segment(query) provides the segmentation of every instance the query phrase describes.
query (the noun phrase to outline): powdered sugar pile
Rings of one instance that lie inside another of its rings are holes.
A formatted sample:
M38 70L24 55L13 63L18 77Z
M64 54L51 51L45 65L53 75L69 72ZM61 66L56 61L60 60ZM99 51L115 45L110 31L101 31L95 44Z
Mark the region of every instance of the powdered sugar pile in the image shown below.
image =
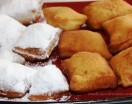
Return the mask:
M50 43L55 37L55 36L58 32L60 29L58 28L56 28L52 26L45 23L38 23L31 25L27 27L27 28L23 33L19 39L17 43L16 47L20 47L24 49L29 47L32 48L38 48L44 50L48 48ZM59 34L58 37L59 39Z
M19 55L15 53L10 50L8 50L0 49L0 59L2 59L9 60L9 61L23 64L25 61L25 59Z
M16 41L21 34L26 28L26 27L12 18L6 15L0 14L0 58L10 60L10 61L23 63L25 60L25 59L18 55L12 52L12 50L16 42Z
M42 0L0 0L0 12L1 14L5 14L8 15L21 22L23 23L27 22L25 23L31 23L37 18L43 14L42 12L42 8L43 2Z
M39 71L33 76L32 76L31 80L32 86L31 86L29 94L31 95L35 95L48 94L50 95L54 93L60 92L67 91L69 90L69 86L67 82L67 81L62 73L56 66L52 65L46 65L48 66L40 67L34 67Z
M0 90L5 91L12 91L20 93L26 93L26 90L27 92L29 88L31 83L30 84L29 77L32 75L36 72L34 69L27 67L26 66L15 63L10 62L5 60L0 60Z
M0 14L0 25L1 23L0 28L0 44L1 48L8 49L12 49L12 48L14 45L16 41L21 34L26 28L25 26L15 20L10 17L6 15Z
M22 34L17 42L15 47L19 47L24 49L29 48L34 48L38 49L43 52L45 52L45 54L41 55L42 56L26 53L28 52L23 52L19 50L15 49L13 50L16 52L20 53L25 54L34 58L41 59L45 59L49 57L49 54L47 53L49 50L53 50L56 45L58 44L59 40L59 38L61 30L45 23L38 23L31 25L27 27L27 29L23 32L23 36ZM56 42L52 45L54 46L51 46L54 41Z
M5 91L12 91L25 94L29 89L29 93L26 94L23 98L19 98L13 99L12 100L7 98L1 98L2 102L3 100L12 101L29 101L28 97L29 97L32 95L37 95L48 94L49 96L53 94L54 93L64 92L69 90L69 86L66 79L60 70L54 65L47 65L43 67L32 67L32 68L22 65L5 60L0 60L0 90ZM68 97L64 96L66 97L62 97L61 100L67 99Z

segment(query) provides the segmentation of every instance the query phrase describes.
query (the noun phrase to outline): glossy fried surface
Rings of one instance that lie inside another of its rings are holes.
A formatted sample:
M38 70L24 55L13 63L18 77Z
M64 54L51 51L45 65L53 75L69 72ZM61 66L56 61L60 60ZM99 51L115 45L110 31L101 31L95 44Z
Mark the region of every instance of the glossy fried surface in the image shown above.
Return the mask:
M104 40L101 35L100 33L99 35L99 33L86 30L76 30L74 31L67 31L62 33L60 39L59 46L58 44L60 55L60 57L65 58L71 57L74 53L80 52L82 51L93 52L97 52L101 54L104 58L109 59L112 57L112 56L109 51L108 52L107 46Z
M113 53L114 53L114 54L119 52L127 48L132 46L132 23L131 25L132 18L132 14L127 14L127 15L119 17L116 18L111 20L104 23L103 26L104 30L109 34L110 38L109 50Z
M47 7L49 8L45 8L43 9L45 17L46 17L48 23L56 27L59 27L64 30L71 30L80 29L81 26L86 22L87 18L85 15L78 13L72 9L68 7Z
M128 14L128 13L132 12L132 8L131 5L126 2L122 0L100 0L95 2L94 2L89 5L86 6L83 11L86 16L87 14L88 20L87 18L87 23L88 27L90 27L92 29L100 29L102 24L102 23L106 21L122 15Z
M116 77L112 70L107 63L104 58L102 58L100 54L96 53L84 52L79 52L75 54L69 59L67 59L63 61L61 66L63 71L68 77L70 85L70 89L75 92L79 93L86 92L96 91L97 90L109 88L115 88L116 86Z
M115 56L111 59L110 64L112 68L116 74L118 78L118 84L123 86L126 87L132 86L132 47L129 48L121 52Z

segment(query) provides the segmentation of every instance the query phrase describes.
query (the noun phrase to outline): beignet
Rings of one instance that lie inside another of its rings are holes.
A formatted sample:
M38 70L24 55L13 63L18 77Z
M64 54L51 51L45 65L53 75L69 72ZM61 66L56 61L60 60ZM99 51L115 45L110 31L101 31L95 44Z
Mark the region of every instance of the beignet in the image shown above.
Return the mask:
M6 15L0 14L0 59L3 58L1 59L5 59L15 62L20 63L24 63L25 61L26 60L22 57L12 52L12 48L13 49L15 44L17 40L20 36L23 31L25 31L26 27L17 21L10 17Z
M83 52L79 52L75 54L69 59L67 59L63 61L61 66L63 71L68 77L70 85L70 89L73 91L78 93L87 92L95 91L108 88L115 88L117 83L116 77L112 70L107 63L105 59L101 57L101 55L97 53Z
M25 62L25 58L24 58L17 54L12 51L8 50L0 49L0 59L8 60L9 61L17 63L24 64Z
M26 25L30 24L34 22L38 22L38 20L44 18L43 15L42 9L43 1L41 0L3 0L5 1L1 0L0 1L0 12L1 14L5 14L8 15L22 23Z
M69 90L69 86L66 79L60 70L61 69L59 69L54 65L46 65L48 66L41 67L37 67L35 68L39 71L33 76L32 75L31 82L32 85L29 92L29 99L32 100L42 100L55 99L59 98L64 95L65 95L68 90Z
M118 84L124 86L122 87L127 87L132 86L132 47L131 47L127 49L122 51L122 52L119 53L111 59L110 64L113 70L117 76L118 80Z
M20 97L24 96L29 89L29 88L31 85L29 81L29 77L33 75L33 74L37 72L35 70L25 66L15 63L13 63L9 61L4 60L0 60L0 96L9 97L11 98Z
M97 52L101 54L104 58L109 59L112 57L112 56L109 51L108 52L107 46L105 42L100 33L90 31L86 30L76 30L72 31L67 31L62 33L60 39L58 47L59 49L60 57L64 58L68 58L72 56L75 53L83 51L93 52Z
M127 48L132 46L132 23L131 25L132 17L132 13L130 14L126 14L128 15L118 17L114 19L108 21L104 23L103 22L103 27L105 31L109 34L110 38L110 42L109 47L110 52L114 54L119 52Z
M86 22L87 18L85 15L77 13L77 12L72 9L68 7L48 7L43 9L45 17L46 17L48 23L56 27L59 27L64 30L71 30L80 29L81 26Z
M53 27L45 23L37 23L32 25L31 25L27 27L27 28L23 33L17 42L15 46L15 47L14 51L24 57L26 60L33 61L43 60L49 57L52 51L57 45L58 43L61 30L58 28Z
M120 16L127 14L132 12L132 6L123 0L99 0L95 2L94 2L89 5L86 6L83 11L84 14L87 15L88 19L87 18L87 23L88 27L90 27L92 29L100 29L102 24L102 23L106 21L114 18Z

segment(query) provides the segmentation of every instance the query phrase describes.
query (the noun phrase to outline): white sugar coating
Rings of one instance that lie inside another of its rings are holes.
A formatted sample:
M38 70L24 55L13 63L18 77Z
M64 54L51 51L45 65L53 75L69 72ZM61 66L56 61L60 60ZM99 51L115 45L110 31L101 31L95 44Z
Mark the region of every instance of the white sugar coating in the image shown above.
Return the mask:
M44 23L37 23L32 25L31 25L27 27L27 28L24 32L19 39L16 44L16 47L27 48L38 48L44 50L46 50L49 46L51 42L56 36L56 34L59 39L59 37L60 29L58 28L56 28L48 24Z
M13 47L16 42L16 41L21 34L26 28L24 25L23 27L23 25L12 18L6 15L0 14L0 48L3 48L12 50Z
M54 65L46 65L48 66L40 67L34 67L38 70L37 73L34 74L31 78L31 87L29 93L29 95L37 95L48 94L50 95L54 93L58 93L60 92L67 91L69 90L69 86L66 79L60 70L61 69L59 69Z
M29 80L32 75L36 73L36 70L33 69L20 64L15 63L5 60L0 60L0 90L5 91L14 91L20 93L24 93L28 90L31 85L30 80Z
M34 19L35 21L36 16L38 17L42 15L43 13L42 14L42 9L43 1L41 0L0 0L0 12L1 14L5 14L10 16L21 22L33 22Z
M0 49L0 59L4 59L9 61L17 63L21 63L21 64L25 63L25 59L21 56L15 53L10 50L2 49Z
M9 60L13 62L24 63L25 61L26 60L17 54L12 52L12 50L17 40L25 29L26 29L26 27L17 21L10 17L6 15L0 14L0 59L5 59Z

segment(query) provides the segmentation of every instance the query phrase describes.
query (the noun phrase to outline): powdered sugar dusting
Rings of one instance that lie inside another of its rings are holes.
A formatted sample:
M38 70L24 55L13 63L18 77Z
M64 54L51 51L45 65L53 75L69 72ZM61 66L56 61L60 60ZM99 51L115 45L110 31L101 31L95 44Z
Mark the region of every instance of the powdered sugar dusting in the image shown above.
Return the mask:
M20 23L10 17L6 15L0 14L0 25L1 23L0 28L0 46L1 48L12 49L16 41L21 34L26 28L25 26L24 26Z
M5 14L10 16L23 23L23 22L32 23L36 18L37 17L41 16L42 14L42 9L43 1L41 0L3 0L5 1L1 0L0 1L0 12L1 14Z
M49 54L47 53L50 49L52 51L56 45L57 45L59 41L59 37L60 35L61 29L57 28L54 27L45 23L37 23L32 25L31 25L28 27L27 28L23 33L17 42L15 47L19 47L24 49L29 48L36 48L43 52L45 52L45 54L38 56L40 55L28 54L30 53L19 51L21 50L14 49L14 51L20 53L25 54L34 58L41 59L45 59L49 57ZM54 42L53 46L52 43L52 42Z
M0 60L0 90L5 91L14 91L20 93L24 93L28 90L30 86L29 77L35 73L36 72L35 70L30 68L23 65L22 65L15 63L10 62L5 60Z
M0 14L0 59L6 59L11 61L20 63L24 63L25 59L18 55L12 52L12 50L16 42L16 41L21 34L26 28L24 25L23 27L23 25L12 18L6 15Z
M36 67L36 68L38 71L31 79L32 86L31 86L29 94L31 95L35 95L48 94L50 95L54 93L60 92L67 91L69 90L69 86L67 82L67 81L62 73L56 66L52 65L46 65L48 66L40 67Z
M45 23L37 23L32 25L31 25L27 27L27 28L23 34L19 39L17 43L16 47L20 47L25 49L26 48L30 48L28 47L33 48L38 48L44 50L48 48L50 43L55 37L56 33L57 34L59 30L59 28L56 28Z
M15 53L10 50L2 49L0 49L0 59L2 59L9 60L9 61L23 64L25 61L25 59L19 55Z

